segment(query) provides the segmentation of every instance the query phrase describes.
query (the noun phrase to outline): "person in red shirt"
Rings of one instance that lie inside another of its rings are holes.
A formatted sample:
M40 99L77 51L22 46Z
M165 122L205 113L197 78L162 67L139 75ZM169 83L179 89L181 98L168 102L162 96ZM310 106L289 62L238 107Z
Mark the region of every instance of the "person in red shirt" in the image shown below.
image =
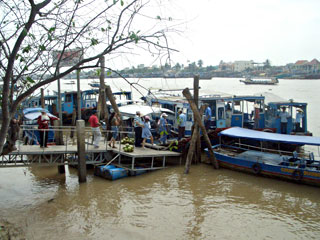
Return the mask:
M94 140L93 144L95 148L99 148L99 144L101 136L100 127L101 123L100 125L97 115L97 111L95 110L91 113L93 113L90 117L88 121L90 124L94 138Z
M42 148L47 147L48 137L49 131L46 129L49 129L49 122L51 122L54 120L59 120L59 118L51 116L48 116L46 112L44 111L42 111L40 116L39 116L37 120L38 124L39 133L40 137L40 147Z

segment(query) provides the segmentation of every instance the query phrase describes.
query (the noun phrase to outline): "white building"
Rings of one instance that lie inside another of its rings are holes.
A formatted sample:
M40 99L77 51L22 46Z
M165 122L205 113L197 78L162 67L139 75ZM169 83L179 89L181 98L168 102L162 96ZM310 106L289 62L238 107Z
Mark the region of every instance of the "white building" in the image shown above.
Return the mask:
M237 72L241 72L247 69L253 69L254 67L254 63L251 59L251 61L235 61L234 64L234 71Z

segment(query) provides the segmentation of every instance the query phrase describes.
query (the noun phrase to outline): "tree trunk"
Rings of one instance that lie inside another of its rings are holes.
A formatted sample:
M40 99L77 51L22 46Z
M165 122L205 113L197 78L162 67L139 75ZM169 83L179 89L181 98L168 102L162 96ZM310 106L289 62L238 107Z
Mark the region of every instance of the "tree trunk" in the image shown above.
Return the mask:
M201 117L197 108L194 102L193 103L193 98L188 88L187 88L183 90L183 94L187 99L193 112L193 115L196 122L198 122L199 125L202 131L204 139L205 140L209 151L211 163L213 164L214 168L218 169L219 167L219 165L215 157L213 152L211 143L206 131L205 126L203 125Z

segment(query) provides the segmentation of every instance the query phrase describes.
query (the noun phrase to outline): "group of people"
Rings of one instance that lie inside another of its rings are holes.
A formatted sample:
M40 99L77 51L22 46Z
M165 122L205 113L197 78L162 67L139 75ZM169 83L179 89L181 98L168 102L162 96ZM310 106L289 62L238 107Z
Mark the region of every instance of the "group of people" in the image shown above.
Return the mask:
M112 110L108 120L107 126L107 130L111 131L111 133L107 137L109 141L108 145L113 148L116 148L115 144L118 134L121 121L119 115L115 112ZM100 128L101 124L99 121L96 110L94 110L88 121L91 127L94 139L93 144L95 148L99 148L99 144L101 137L101 133Z

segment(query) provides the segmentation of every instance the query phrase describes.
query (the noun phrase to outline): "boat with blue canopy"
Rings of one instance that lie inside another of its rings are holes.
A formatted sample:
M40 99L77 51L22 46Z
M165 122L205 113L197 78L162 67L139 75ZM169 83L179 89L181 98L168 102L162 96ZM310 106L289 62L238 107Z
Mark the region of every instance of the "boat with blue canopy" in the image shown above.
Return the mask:
M267 177L273 177L305 184L320 186L320 161L315 159L313 152L306 151L304 147L299 153L298 150L302 145L320 146L320 137L293 135L282 134L259 131L237 127L233 127L220 132L219 135L219 144L212 147L216 158L220 166L231 169L245 172ZM282 151L280 147L278 149L274 146L281 144L290 144L297 147L295 151ZM246 144L247 140L256 141L261 146L255 146ZM273 148L268 148L270 143L273 144ZM208 149L205 149L205 150L208 155Z

